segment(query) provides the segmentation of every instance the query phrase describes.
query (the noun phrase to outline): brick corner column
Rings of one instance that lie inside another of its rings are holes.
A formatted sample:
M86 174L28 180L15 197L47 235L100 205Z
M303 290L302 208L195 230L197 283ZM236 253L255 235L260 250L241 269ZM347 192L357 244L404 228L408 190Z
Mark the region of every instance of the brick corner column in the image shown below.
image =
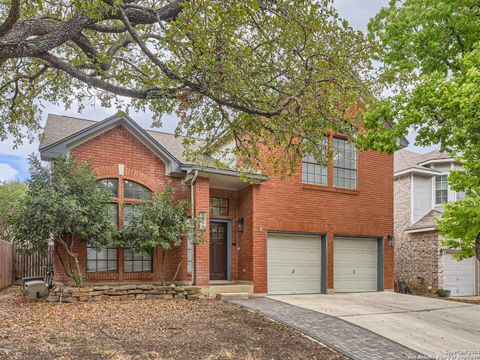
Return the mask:
M390 247L388 239L388 236L384 236L383 241L384 247L383 245L384 253L383 255L384 259L384 291L394 291L394 247Z
M209 200L210 196L209 185L209 179L207 178L198 177L194 185L194 199L195 215L198 216L201 212L205 212L206 216L206 229L203 234L204 240L200 245L195 246L194 257L194 278L195 285L202 286L208 286L210 281L210 263L209 224Z
M328 233L327 236L327 276L328 274L327 281L327 294L332 295L334 292L334 234L332 233Z

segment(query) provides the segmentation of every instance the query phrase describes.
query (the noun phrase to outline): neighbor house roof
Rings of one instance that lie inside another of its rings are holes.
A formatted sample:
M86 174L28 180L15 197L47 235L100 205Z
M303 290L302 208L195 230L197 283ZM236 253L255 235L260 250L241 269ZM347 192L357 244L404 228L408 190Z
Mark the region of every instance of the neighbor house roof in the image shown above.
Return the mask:
M414 233L419 232L432 231L436 230L437 220L437 218L441 217L443 213L440 211L433 209L423 217L405 230L408 233Z
M416 153L406 149L402 149L394 153L394 174L399 175L410 172L416 172L434 175L440 171L425 166L433 162L450 161L455 161L449 155L440 151L436 150L423 154Z

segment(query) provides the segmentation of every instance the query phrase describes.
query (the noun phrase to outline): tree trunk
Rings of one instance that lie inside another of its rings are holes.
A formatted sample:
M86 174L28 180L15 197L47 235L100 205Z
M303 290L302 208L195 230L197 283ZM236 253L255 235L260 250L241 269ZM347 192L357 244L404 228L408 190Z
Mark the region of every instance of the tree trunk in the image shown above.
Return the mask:
M72 276L72 275L67 273L67 274L75 283L78 287L83 287L83 277L81 272L79 263L78 258L78 254L74 253L70 247L71 246L73 246L73 241L72 241L70 246L63 240L59 240L58 242L63 245L66 251L69 256L69 259L73 259L75 264L76 272L76 276Z
M182 255L180 259L179 263L177 267L176 274L175 272L174 276L171 281L173 283L176 279L178 275L181 268L181 264L182 266L184 256Z
M477 258L479 262L480 260L480 233L478 233L476 239L475 246L475 250L476 258Z
M161 282L163 287L165 284L165 265L164 267L165 261L165 251L166 250L162 249L162 269Z

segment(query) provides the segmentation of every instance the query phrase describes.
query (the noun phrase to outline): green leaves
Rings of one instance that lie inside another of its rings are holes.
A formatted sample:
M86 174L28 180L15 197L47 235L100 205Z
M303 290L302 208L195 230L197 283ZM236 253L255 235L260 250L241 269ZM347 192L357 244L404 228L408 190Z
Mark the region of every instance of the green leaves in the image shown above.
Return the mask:
M423 146L440 144L441 149L462 162L464 170L454 171L449 178L450 185L454 190L466 193L465 200L445 205L445 212L440 224L440 232L446 239L445 243L449 248L460 249L459 258L473 256L476 236L480 233L480 217L478 211L480 207L480 102L480 24L478 20L480 13L479 1L473 0L452 1L448 0L412 0L402 1L392 0L388 7L382 9L369 23L370 37L379 43L377 57L383 61L382 77L384 86L393 94L383 101L382 110L393 125L392 133L405 135L411 127L418 132L416 143ZM378 106L370 108L366 124L367 128L373 129L378 125L368 119L378 116ZM371 132L363 140L373 142L378 134Z
M124 245L133 248L135 251L147 254L159 247L165 251L170 250L181 245L186 236L192 236L193 243L197 244L203 240L202 234L195 225L195 221L188 217L189 202L182 200L175 203L173 197L173 188L168 184L164 191L155 195L152 201L144 202L135 206L135 211L131 213L128 222L130 226L126 227L121 230Z
M8 241L13 241L13 233L12 224L14 221L14 216L21 201L27 191L27 187L24 183L17 181L13 181L9 182L0 182L0 239Z
M50 165L43 165L38 158L30 156L30 171L31 177L28 181L28 191L21 201L14 223L14 243L36 250L45 251L50 240L59 241L62 246L70 242L71 236L78 236L91 242L95 247L102 248L115 241L116 229L111 222L111 214L108 205L110 198L109 194L98 189L96 178L89 163L85 162L76 163L73 158L60 158Z
M309 153L319 158L325 157L318 145L326 132L343 130L352 135L360 126L364 112L350 112L358 105L360 97L369 100L375 93L375 82L371 72L371 54L373 47L361 32L355 31L338 15L331 0L307 1L280 0L276 1L253 0L227 1L220 0L160 1L139 0L122 3L115 1L37 1L32 8L21 10L25 21L44 21L35 27L51 38L54 29L66 25L69 20L79 17L86 24L63 43L45 52L45 45L15 58L7 59L0 67L0 95L0 139L13 134L19 143L25 135L24 126L31 131L27 135L33 136L39 129L41 106L47 102L71 104L78 100L82 109L85 99L96 98L102 105L153 111L153 126L161 125L162 116L175 112L181 120L176 133L184 135L190 160L198 162L217 150L220 139L233 143L230 157L239 158L244 169L258 169L258 164L266 164L261 170L268 174L275 172L285 175L296 171L302 153ZM26 39L19 35L13 42L16 48L22 48ZM170 16L159 16L174 8L179 9ZM128 21L120 17L120 4L124 10ZM264 148L271 149L273 155L264 156ZM129 95L133 100L128 103L120 96Z

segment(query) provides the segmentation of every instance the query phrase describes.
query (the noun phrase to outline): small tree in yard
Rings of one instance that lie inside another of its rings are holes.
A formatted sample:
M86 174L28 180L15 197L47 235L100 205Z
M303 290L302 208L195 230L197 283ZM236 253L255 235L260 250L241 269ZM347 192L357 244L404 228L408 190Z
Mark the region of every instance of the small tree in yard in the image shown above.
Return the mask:
M12 224L15 212L22 198L25 194L27 190L27 185L18 181L10 181L8 182L0 182L0 240L5 240L11 242L13 233Z
M130 215L128 221L130 225L123 229L123 240L125 245L131 247L134 251L146 254L150 254L158 246L162 251L162 282L165 283L165 256L167 252L174 248L181 246L183 239L188 236L192 236L192 241L195 246L203 240L202 232L195 225L196 220L189 218L188 213L189 203L182 199L175 204L173 198L173 188L168 184L165 191L155 195L152 201L144 202L135 206L135 210ZM182 257L177 268L177 272L171 281L175 279L181 266L183 258Z
M68 267L64 260L59 256L66 273L78 286L83 286L83 277L75 248L75 244L78 237L88 240L95 247L100 249L112 243L116 237L116 228L111 221L112 215L108 205L111 195L100 190L97 185L97 181L89 162L77 162L71 157L63 157L45 166L34 155L29 158L31 178L28 182L29 188L25 196L22 200L14 221L14 242L30 250L47 251L48 241L54 241L55 245L63 247L68 255Z

